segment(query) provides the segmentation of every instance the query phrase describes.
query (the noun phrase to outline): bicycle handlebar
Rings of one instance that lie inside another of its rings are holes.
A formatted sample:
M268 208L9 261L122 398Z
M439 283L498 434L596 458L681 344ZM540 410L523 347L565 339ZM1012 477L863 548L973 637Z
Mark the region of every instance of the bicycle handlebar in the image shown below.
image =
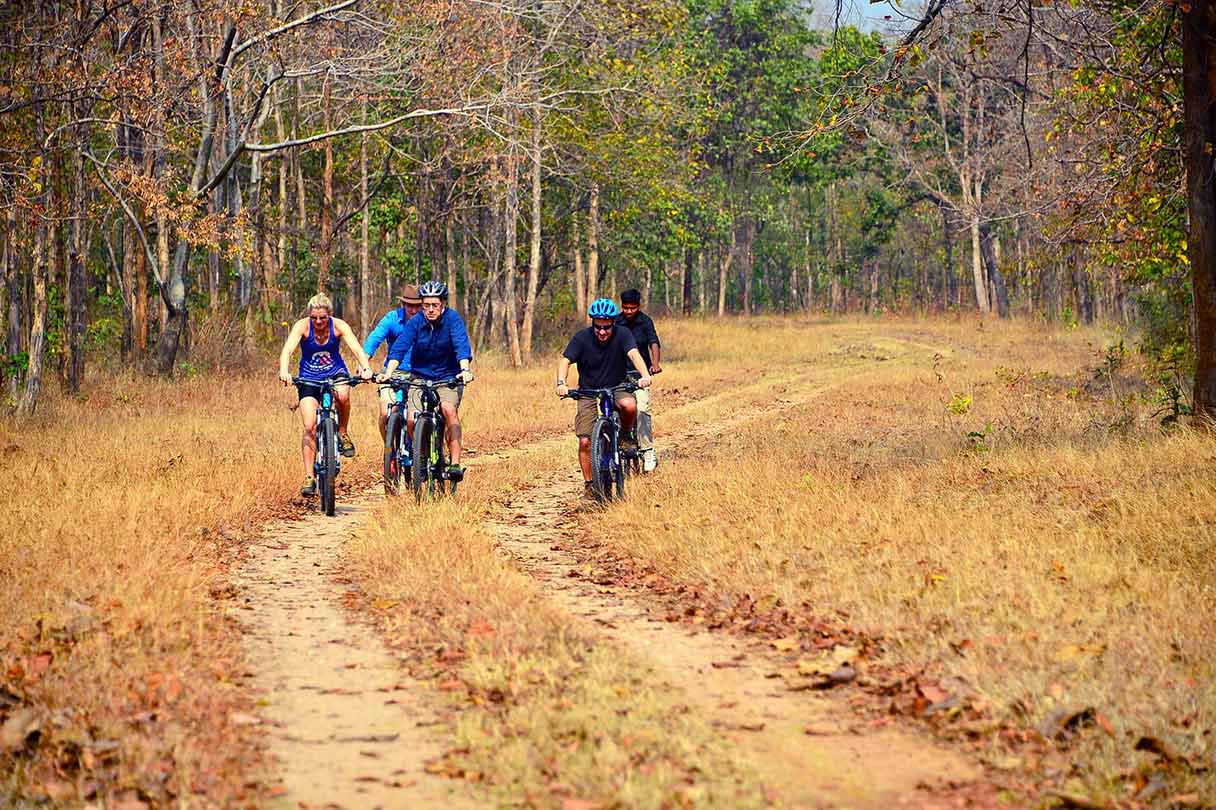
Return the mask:
M292 383L298 385L302 384L321 387L341 385L344 384L353 386L370 382L374 380L366 380L359 377L339 376L318 380L307 379L296 376L292 376Z
M631 393L639 390L639 386L635 383L631 382L625 382L612 387L604 388L570 388L564 398L568 398L576 400L581 399L594 399L601 395L610 395L614 394L618 391L623 391L627 393Z

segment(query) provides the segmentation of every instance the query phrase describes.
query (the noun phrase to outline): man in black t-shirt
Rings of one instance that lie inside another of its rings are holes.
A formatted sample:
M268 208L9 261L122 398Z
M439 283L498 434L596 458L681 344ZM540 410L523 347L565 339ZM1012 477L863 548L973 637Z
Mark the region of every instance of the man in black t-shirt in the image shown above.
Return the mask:
M621 314L617 320L618 325L627 328L632 332L643 360L652 375L660 373L661 368L660 361L661 345L652 319L640 311L641 293L636 289L629 289L621 293ZM649 472L655 469L657 459L653 446L653 431L651 405L651 390L637 391L638 422L637 437L644 471Z
M580 388L609 388L624 382L629 364L641 375L637 385L645 390L652 380L631 331L616 325L619 309L611 299L598 299L590 305L588 312L592 319L592 325L575 333L563 353L557 369L557 396L562 397L569 393L566 378L572 363L578 367ZM585 483L585 493L593 498L590 438L597 411L597 401L579 399L575 420L575 432L579 439L579 460ZM627 447L637 415L637 402L633 395L616 391L615 400L620 414L622 431L621 446Z

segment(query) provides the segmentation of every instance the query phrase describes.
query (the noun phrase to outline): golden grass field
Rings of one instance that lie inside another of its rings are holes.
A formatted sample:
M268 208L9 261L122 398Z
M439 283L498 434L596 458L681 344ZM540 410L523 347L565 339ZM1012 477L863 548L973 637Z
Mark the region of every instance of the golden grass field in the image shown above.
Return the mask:
M1216 529L1216 442L1192 431L1160 432L1131 362L1111 382L1094 376L1114 335L1098 330L1057 331L1040 325L900 320L764 320L660 321L666 368L655 389L660 472L632 485L628 503L583 515L578 529L624 563L724 598L745 595L843 623L878 640L875 670L923 671L923 681L963 699L969 729L936 722L945 736L968 736L990 766L1109 805L1130 800L1162 761L1163 786L1143 803L1201 805L1216 796ZM42 735L15 752L0 753L0 792L68 802L134 796L156 806L193 794L204 805L258 804L264 774L255 733L230 717L256 709L243 683L239 630L229 619L241 550L264 521L290 512L299 481L298 422L269 362L253 373L203 375L169 383L132 376L96 379L79 400L52 394L32 423L0 422L0 471L12 485L0 522L0 648L5 652L0 717L10 720L24 707ZM540 472L575 465L571 405L552 396L554 356L520 371L483 357L461 412L473 469L458 501L424 511L388 503L347 545L342 565L390 643L416 651L416 673L462 684L449 767L484 781L497 801L556 807L555 781L581 796L619 799L619 806L736 806L756 799L754 776L714 732L647 680L645 666L598 645L584 626L548 603L536 583L496 552L482 519ZM342 471L346 487L373 482L379 462L372 390L357 390L352 432L361 455ZM1046 746L1015 743L1078 715L1077 728ZM1132 750L1141 736L1157 741L1168 756ZM697 434L683 447L664 445L664 433ZM798 405L761 412L783 398ZM503 458L477 456L518 447ZM1014 806L1039 800L1017 793Z

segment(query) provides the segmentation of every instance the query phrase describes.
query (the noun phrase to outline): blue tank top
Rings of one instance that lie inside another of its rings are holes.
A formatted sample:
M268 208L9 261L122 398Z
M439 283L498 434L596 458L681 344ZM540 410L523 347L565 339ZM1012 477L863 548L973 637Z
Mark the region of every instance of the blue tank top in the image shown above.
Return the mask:
M336 376L348 375L349 373L339 351L340 340L336 333L333 318L329 319L329 340L324 344L319 344L315 338L311 319L307 337L300 342L302 354L299 369L299 377L309 380L321 380Z

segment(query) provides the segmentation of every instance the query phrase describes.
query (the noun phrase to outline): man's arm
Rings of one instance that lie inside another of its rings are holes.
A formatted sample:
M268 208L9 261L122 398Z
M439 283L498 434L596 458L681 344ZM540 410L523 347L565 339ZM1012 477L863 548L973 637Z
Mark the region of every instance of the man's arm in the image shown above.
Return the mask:
M363 350L370 359L376 353L381 343L385 341L391 326L391 319L397 317L397 313L395 309L383 317L365 340L363 344Z
M637 385L641 388L648 388L652 382L651 377L639 350L635 347L627 351L627 356L633 364L635 369L640 375Z
M661 347L659 343L655 342L649 345L651 361L650 371L652 375L661 372L661 363L660 361Z
M566 380L571 363L570 359L563 355L559 360L557 371L557 397L563 397L568 393L569 389Z
M406 323L403 330L394 342L388 353L386 367L381 377L386 378L390 376L400 367L408 373L410 366L413 344L416 338L417 332L414 318Z

